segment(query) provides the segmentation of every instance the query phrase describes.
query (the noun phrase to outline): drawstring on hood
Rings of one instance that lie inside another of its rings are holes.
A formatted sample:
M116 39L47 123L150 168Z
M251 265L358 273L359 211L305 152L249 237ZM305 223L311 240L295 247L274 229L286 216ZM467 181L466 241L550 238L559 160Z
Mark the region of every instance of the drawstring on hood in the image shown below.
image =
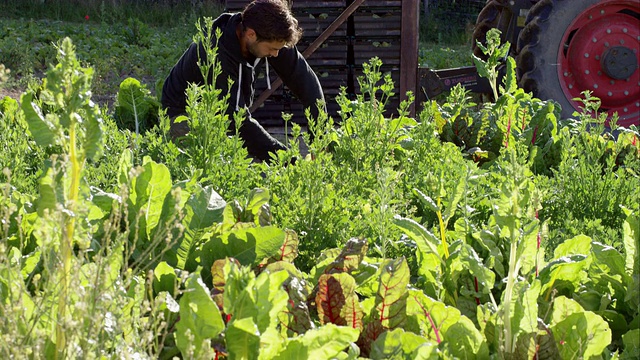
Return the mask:
M243 68L243 64L241 61L239 64L238 71L239 75L238 80L238 84L236 96L236 105L235 110L239 112L239 105L241 93L242 86ZM267 89L271 89L269 74L269 62L265 60L266 64L267 82ZM256 58L254 62L253 66L246 62L246 66L253 70L258 64L261 58Z
M238 83L236 99L236 105L235 110L238 111L239 111L239 104L241 93L242 75L243 65L241 61L239 64L239 68L238 73L239 71Z
M267 87L270 91L271 89L271 87L269 73L269 61L267 60L265 60L266 66L266 73Z

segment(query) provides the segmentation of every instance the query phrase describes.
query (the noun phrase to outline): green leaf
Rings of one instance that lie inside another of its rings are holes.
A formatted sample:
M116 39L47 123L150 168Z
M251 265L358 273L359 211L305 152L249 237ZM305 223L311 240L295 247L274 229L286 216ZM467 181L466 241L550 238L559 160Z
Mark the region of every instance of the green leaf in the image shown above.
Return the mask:
M98 110L92 102L90 102L85 107L85 113L84 111L85 118L83 122L84 126L85 136L83 142L83 147L84 153L87 159L95 160L101 153L103 144L102 141L102 127L101 129L102 120Z
M553 308L552 319L550 323L552 326L562 321L572 314L584 312L584 310L580 304L576 301L568 298L564 296L560 296L554 299Z
M297 233L294 231L289 229L285 229L285 240L283 244L280 249L279 254L277 254L275 260L278 261L284 261L292 264L299 253L298 249L299 243L299 239Z
M589 359L599 357L610 343L612 338L610 328L604 319L598 315L589 311L585 311L571 314L550 328L554 334L562 359Z
M306 332L306 333L297 337L287 340L285 347L273 360L296 360L319 359L330 359L336 357L340 353L351 343L356 341L359 335L359 331L353 328L337 326L333 324L328 324L318 328Z
M546 300L550 300L550 291L554 288L571 292L579 288L580 284L586 283L587 275L587 256L583 255L572 255L554 260L547 264L539 273L539 278L542 283L541 293L545 293Z
M516 70L516 64L515 60L511 57L507 57L506 66L507 64L505 76L503 78L504 89L503 93L510 94L514 93L518 89L517 82L516 73L515 68Z
M407 302L407 316L413 317L417 320L421 333L428 339L436 343L440 343L444 340L448 330L452 325L458 322L461 316L460 311L456 308L447 306L443 303L429 297L420 291L411 290Z
M614 248L610 246L602 244L598 242L593 242L591 247L594 260L592 265L598 267L603 272L611 276L619 276L623 278L627 278L627 274L625 268L625 260L622 254L621 254Z
M626 257L625 259L626 271L630 274L638 274L640 271L640 258L639 254L640 250L640 217L636 214L627 209L624 209L627 217L623 225L623 239Z
M370 359L405 359L407 358L422 345L427 342L427 339L411 332L406 332L402 329L393 329L395 330L386 331L380 335L372 345L370 355Z
M133 166L133 153L131 149L128 148L123 150L123 151L120 155L118 163L118 173L117 184L120 188L122 185L129 184L129 173Z
M274 329L277 325L277 315L286 308L288 300L288 295L281 285L289 278L289 273L286 271L268 272L264 271L256 279L253 288L257 312L256 324L260 333L264 333L270 328ZM242 314L236 313L237 317Z
M154 270L153 287L155 293L157 294L163 291L165 291L172 296L176 293L178 281L174 268L169 265L165 262L160 262Z
M554 259L560 258L565 256L576 255L583 255L588 256L591 251L591 238L587 236L583 235L579 235L573 238L568 239L558 245L554 251ZM590 259L589 259L587 264L588 266L590 263Z
M632 359L636 359L640 358L640 329L633 329L622 335L622 338L624 346L624 350L620 358L622 360Z
M241 325L237 330L241 337L237 341L244 341L246 346L254 346L250 349L236 348L234 343L234 350L229 349L231 358L246 358L245 355L259 352L269 358L281 350L281 341L277 341L279 320L278 315L286 309L289 298L282 285L289 277L289 273L285 271L270 272L265 270L256 279L247 267L241 268L232 265L227 269L229 274L224 290L224 310L231 317L230 328L238 321ZM257 346L254 342L252 334L259 337ZM228 345L233 337L227 332ZM252 359L256 357L248 357Z
M495 281L495 273L489 268L485 266L483 261L471 246L465 243L462 243L460 249L460 260L463 264L463 268L469 271L469 273L477 279L478 287L478 292L481 294L489 294L492 289L493 289Z
M406 320L406 305L408 293L407 286L409 284L410 274L408 265L404 257L385 261L381 266L382 272L379 280L380 284L376 298L376 303L375 312L373 318L381 322L382 326L387 329L394 329L403 325Z
M45 214L45 210L55 211L57 204L63 204L66 202L64 184L64 173L59 169L54 168L55 164L47 161L43 169L43 175L39 182L39 196L37 200L37 212L39 217L44 221Z
M141 173L131 179L131 192L127 202L129 207L129 221L132 227L137 230L141 239L145 240L149 239L152 232L158 224L160 219L165 198L172 188L172 182L170 173L168 169L164 164L160 164L153 161L147 161L141 168Z
M393 223L402 231L404 232L412 239L416 242L418 249L421 253L434 253L440 260L442 265L445 265L444 261L438 252L437 248L440 243L439 239L434 234L430 232L424 227L422 225L411 219L402 217L396 214L393 219Z
M31 93L24 93L21 97L21 106L31 134L38 145L44 147L56 144L57 126L49 119L44 116L39 106L34 102Z
M104 214L110 214L114 206L114 203L119 204L122 202L122 198L118 195L111 193L104 192L100 189L95 187L91 187L91 202Z
M213 225L222 221L224 208L226 207L226 203L218 193L210 186L203 189L199 185L195 185L194 193L189 196L183 208L184 217L181 222L184 227L183 237L178 237L175 247L176 251L177 267L184 270L188 261L194 252L197 245L199 245L205 229Z
M453 216L457 208L458 204L462 198L465 194L466 188L469 185L464 181L459 181L456 185L453 192L450 193L446 200L447 205L442 214L443 220L445 224L445 228L447 226L448 222Z
M434 200L419 190L414 188L413 192L418 198L421 202L421 203L432 211L436 213L440 211L440 209Z
M233 321L229 324L225 332L225 338L228 354L228 359L241 359L246 360L259 358L260 334L254 321L254 319L249 317Z
M319 278L317 287L318 289L315 300L317 307L319 320L321 324L331 323L342 326L347 326L362 330L363 326L362 320L363 316L363 312L358 301L358 297L355 291L356 283L353 277L346 273L336 273L334 274L324 274Z
M215 260L230 257L237 259L242 265L254 265L266 257L276 256L285 240L285 231L272 226L265 227L237 229L214 237L208 240L203 246L201 257L201 263L204 268L209 268Z
M149 104L145 101L148 91L140 82L140 81L134 78L128 77L120 83L117 98L117 106L120 106L124 108L128 111L130 116L137 116L141 118L144 117L149 110Z
M255 273L248 267L241 266L235 259L226 258L226 259L214 262L216 266L211 268L213 275L213 285L217 288L224 283L224 289L222 293L223 297L223 310L225 314L229 315L237 312L236 307L240 306L240 298L246 291L246 289L253 285L255 281ZM253 305L253 300L249 299Z
M488 345L483 336L470 319L465 316L461 316L457 321L449 327L445 338L446 340L445 344L451 353L455 358L466 359L489 359L489 350Z
M515 295L509 308L510 312L510 324L511 334L513 338L520 342L515 345L514 349L517 352L528 354L535 350L534 340L538 329L538 305L537 301L539 296L541 287L540 282L536 279L530 284L523 281L517 282L514 286L514 291Z
M147 88L136 79L132 78L127 78L121 82L114 107L114 117L120 129L127 129L136 133L140 133L150 128L158 122L157 115L158 109L160 105L156 98L152 96Z
M440 352L437 345L433 343L429 342L424 342L410 354L409 358L413 360L441 360Z
M255 188L249 194L247 204L244 210L251 213L255 216L259 213L260 209L263 205L267 204L270 198L270 193L267 189Z
M209 340L216 337L224 330L225 326L217 306L211 298L208 290L197 273L190 275L187 281L186 288L180 300L180 319L176 325L176 344L181 351L183 355L191 353L191 347L193 347L193 358L197 358L201 353L210 351L210 347ZM194 341L189 341L191 337Z
M640 308L640 219L637 214L625 208L622 208L627 217L623 225L623 239L626 257L625 258L625 268L628 275L626 283L627 287L627 293L625 297L625 301L632 309L636 309Z

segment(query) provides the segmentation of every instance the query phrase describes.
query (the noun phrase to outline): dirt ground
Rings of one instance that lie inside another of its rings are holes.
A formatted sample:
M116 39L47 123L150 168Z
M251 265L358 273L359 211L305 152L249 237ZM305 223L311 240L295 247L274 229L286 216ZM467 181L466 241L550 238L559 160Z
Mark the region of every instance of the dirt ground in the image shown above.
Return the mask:
M1 99L7 96L19 101L20 97L23 92L23 90L17 89L9 89L1 88L0 86L0 99Z

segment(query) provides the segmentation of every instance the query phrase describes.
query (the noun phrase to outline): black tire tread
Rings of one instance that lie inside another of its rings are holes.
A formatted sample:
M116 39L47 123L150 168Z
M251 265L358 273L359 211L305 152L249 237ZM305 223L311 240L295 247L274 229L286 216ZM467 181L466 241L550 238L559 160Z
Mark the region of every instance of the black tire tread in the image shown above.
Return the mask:
M483 59L486 59L486 57L477 45L477 41L485 45L486 41L486 35L489 30L493 28L498 28L502 33L501 37L503 42L505 38L505 34L507 30L508 22L505 24L501 19L504 13L508 12L507 4L507 0L488 0L483 8L478 15L472 36L472 46L473 54Z
M570 98L569 100L561 89L556 69L552 69L547 63L555 63L557 58L552 58L562 44L556 36L562 36L566 29L563 25L569 26L573 19L567 17L566 11L570 5L578 6L575 2L568 0L541 0L530 9L524 27L520 33L517 43L516 69L519 86L527 92L531 92L535 96L544 100L552 99L560 105L562 119L571 117L575 109ZM579 5L587 6L591 4L595 4L598 0L587 0ZM571 8L580 12L580 8ZM556 13L560 18L555 18Z
M527 17L525 26L520 33L517 45L517 77L519 80L519 86L528 92L537 93L538 77L535 73L536 68L534 50L540 43L540 34L548 25L546 24L553 9L553 0L542 0L531 8Z

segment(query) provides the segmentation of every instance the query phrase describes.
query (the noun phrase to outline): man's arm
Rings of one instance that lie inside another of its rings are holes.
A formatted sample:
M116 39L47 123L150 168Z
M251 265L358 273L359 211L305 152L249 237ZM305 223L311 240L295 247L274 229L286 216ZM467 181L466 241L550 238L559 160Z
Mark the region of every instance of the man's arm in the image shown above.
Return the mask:
M306 60L297 49L297 47L281 48L278 57L268 58L269 62L283 82L302 103L305 109L310 108L312 116L317 117L318 113L317 100L325 101L323 91L317 76L308 64Z

